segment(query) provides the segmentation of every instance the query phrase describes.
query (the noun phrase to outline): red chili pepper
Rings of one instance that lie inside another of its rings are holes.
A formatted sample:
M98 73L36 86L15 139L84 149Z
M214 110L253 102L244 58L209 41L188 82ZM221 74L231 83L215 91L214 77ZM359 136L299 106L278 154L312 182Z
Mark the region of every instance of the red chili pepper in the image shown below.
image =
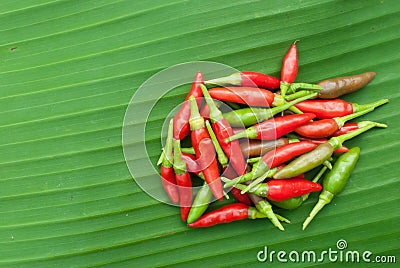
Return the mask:
M284 145L279 147L272 151L267 152L261 159L258 163L257 166L253 167L252 171L236 178L230 181L225 183L225 187L229 187L234 185L240 182L245 182L261 176L267 172L267 171L272 169L298 156L311 151L317 147L317 145L311 142L305 141L295 142Z
M209 162L205 163L201 163L202 171L206 181L214 195L217 199L222 200L224 195L223 190L222 183L220 179L220 175L218 169L218 165L215 156L215 150L207 130L205 127L204 119L200 116L198 108L196 101L194 97L189 97L190 105L190 120L189 120L191 131L192 129L191 135L192 145L195 151L197 159L201 159L204 153ZM201 145L203 149L205 150L200 150Z
M361 123L345 123L339 130L332 134L332 136L338 136L349 133L362 127L362 125L360 126L363 122L359 122Z
M357 117L365 114L374 110L374 108L370 108L365 110L342 117L338 117L331 119L322 119L317 121L309 122L295 129L296 133L302 136L310 138L322 138L331 136L343 126L346 121L353 119Z
M328 141L328 139L324 138L315 139L303 137L299 136L298 139L302 141L308 141L313 143L318 144L324 143ZM338 149L333 152L337 154L347 152L349 150L346 146L343 145Z
M181 141L185 137L190 133L189 119L190 115L190 106L188 100L190 96L194 96L196 99L198 107L201 105L201 101L202 93L200 85L204 83L203 77L201 72L197 72L196 76L189 92L184 102L178 112L173 119L174 121L174 138Z
M162 183L165 191L168 195L173 203L176 204L179 202L179 193L176 184L175 175L172 162L173 162L172 152L173 142L173 121L171 120L169 124L167 137L166 142L164 149L164 156L162 161L161 170Z
M174 147L174 166L175 176L176 182L179 187L179 194L181 213L182 220L186 222L191 206L192 202L192 188L191 190L192 185L191 178L189 172L187 171L186 164L183 160L181 156L180 145L180 140L175 140Z
M281 93L283 97L284 97L288 88L290 84L294 82L297 75L298 69L298 56L296 42L298 41L295 41L291 46L285 56L282 63L281 74L281 85L280 83Z
M228 76L206 81L205 84L217 85L222 86L230 85L246 87L258 87L272 90L279 88L280 82L278 78L265 74L257 72L243 71L245 72L239 72Z
M220 87L216 88L213 88L208 91L212 98L223 101L238 103L245 104L251 106L267 107L271 106L274 101L275 95L271 92L267 90L258 88L244 87Z
M241 175L245 173L246 165L240 146L238 141L226 142L225 143L225 139L233 135L233 131L230 125L227 121L223 116L221 111L217 108L208 92L206 87L202 85L201 87L207 104L209 108L210 112L210 118L212 123L212 127L214 131L217 138L218 142L230 161L230 163L236 172Z
M375 108L388 102L388 99L383 99L372 103L361 105L354 103L347 102L343 100L339 99L331 99L327 100L306 100L294 105L303 112L308 113L314 113L317 118L323 119L327 119L344 116L361 111L371 108Z
M322 189L320 184L303 179L293 178L288 179L273 179L265 183L261 183L255 186L249 190L249 192L266 198L272 201L280 202L288 199L306 194L313 192L321 191ZM246 185L238 184L234 186L240 189L246 189Z
M213 226L218 224L227 223L240 220L247 219L265 218L267 216L257 211L254 207L250 207L244 204L240 203L233 203L235 204L230 204L208 213L204 215L194 222L187 225L194 228L203 227L208 227Z
M288 115L270 119L266 121L260 123L248 128L244 131L230 137L225 141L230 141L235 140L241 138L245 138L267 140L273 140L277 139L301 126L307 123L315 117L315 115L310 113L300 114Z

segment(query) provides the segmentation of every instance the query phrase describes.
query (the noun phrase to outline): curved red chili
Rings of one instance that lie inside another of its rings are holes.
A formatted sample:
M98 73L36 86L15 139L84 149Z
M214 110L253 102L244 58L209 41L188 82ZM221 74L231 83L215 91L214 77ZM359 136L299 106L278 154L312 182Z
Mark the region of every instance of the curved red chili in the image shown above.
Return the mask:
M352 103L339 99L331 99L327 100L306 100L294 105L303 112L308 113L314 113L317 118L323 119L327 119L344 116L361 111L371 108L375 108L388 102L388 99L383 99L372 103L361 105L356 103Z
M213 88L208 91L211 97L218 100L237 103L245 104L251 106L267 107L271 106L274 101L275 95L271 92L267 90L258 88L244 87L219 87L217 88Z
M164 156L162 160L161 170L162 184L166 193L167 193L172 202L176 205L179 201L179 193L176 184L175 175L172 162L173 162L172 152L173 142L173 120L171 120L169 124L167 137L164 149Z
M235 140L241 138L245 138L265 140L273 140L277 139L301 126L305 124L314 118L315 118L315 115L310 113L300 114L288 115L270 119L266 121L262 122L251 127L242 132L236 134L225 140L230 141Z
M189 122L190 112L190 106L188 100L190 96L193 96L196 100L199 107L201 104L202 91L201 90L200 85L204 83L203 76L201 72L197 72L196 76L189 92L184 102L178 112L173 118L174 122L174 138L180 140L181 140L189 134L190 130Z
M225 139L233 135L233 131L230 125L227 121L223 116L221 111L217 108L212 99L205 86L201 86L207 104L209 108L210 112L210 118L212 123L212 127L214 131L217 138L218 142L230 161L230 163L236 172L241 175L245 173L246 165L240 146L238 141L226 142L225 143Z
M217 199L222 200L224 195L217 162L215 156L215 150L210 137L206 128L205 127L204 119L200 116L198 108L196 101L194 97L189 97L190 105L190 120L189 120L191 131L192 129L191 135L192 145L195 151L197 159L201 159L202 154L204 154L210 159L206 164L202 163L202 172L204 176L206 181L214 195ZM200 143L203 143L204 151L200 151Z
M183 160L181 156L180 145L180 140L175 140L174 147L174 163L175 179L179 189L179 196L182 220L186 222L191 206L192 202L192 188L191 190L192 185L191 178L189 172L187 171L186 164Z
M208 227L213 226L218 224L227 223L240 220L247 219L265 218L267 215L262 214L255 209L244 204L240 203L233 203L235 204L230 204L208 213L202 216L194 222L187 225L194 228L203 227Z

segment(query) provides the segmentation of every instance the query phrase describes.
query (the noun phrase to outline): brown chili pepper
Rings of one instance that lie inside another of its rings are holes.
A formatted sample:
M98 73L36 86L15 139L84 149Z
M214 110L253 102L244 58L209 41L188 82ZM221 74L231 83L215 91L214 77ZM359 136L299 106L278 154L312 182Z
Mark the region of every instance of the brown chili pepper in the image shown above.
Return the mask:
M276 149L274 148L279 147L289 143L289 140L286 138L278 138L280 139L269 141L257 140L253 139L245 140L241 141L240 145L243 155L247 158L252 157L256 157L261 156L270 151Z
M374 72L365 72L365 73L349 76L333 78L321 81L317 84L324 88L319 92L319 97L325 99L331 99L336 98L342 95L351 93L358 90L365 86L375 77L376 73Z

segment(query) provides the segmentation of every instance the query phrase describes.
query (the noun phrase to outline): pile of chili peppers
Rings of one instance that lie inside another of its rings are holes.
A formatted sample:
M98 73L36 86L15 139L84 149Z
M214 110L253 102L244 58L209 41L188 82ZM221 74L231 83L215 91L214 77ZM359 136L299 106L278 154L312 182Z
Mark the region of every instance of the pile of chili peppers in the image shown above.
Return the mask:
M369 121L347 122L372 111L389 101L385 99L366 104L351 103L337 98L366 86L374 77L376 73L370 72L344 77L331 78L315 84L294 82L298 71L298 53L295 41L291 46L283 60L280 79L269 75L255 72L241 72L225 77L204 81L202 73L197 73L185 101L178 112L169 123L168 133L160 160L162 184L172 203L180 205L182 219L191 227L206 227L228 222L246 219L267 218L280 230L285 230L281 222L290 223L288 219L275 213L274 209L294 209L300 206L312 192L321 192L318 202L303 225L303 230L322 208L332 200L344 187L360 155L360 149L356 147L350 149L344 146L344 142L374 127L386 127L385 124ZM236 200L213 211L208 211L210 202L225 199ZM218 108L222 101L235 109L224 113ZM310 170L322 167L311 180L307 179ZM202 181L202 187L192 187L194 180ZM317 183L328 169L321 185ZM192 146L181 147L184 141Z

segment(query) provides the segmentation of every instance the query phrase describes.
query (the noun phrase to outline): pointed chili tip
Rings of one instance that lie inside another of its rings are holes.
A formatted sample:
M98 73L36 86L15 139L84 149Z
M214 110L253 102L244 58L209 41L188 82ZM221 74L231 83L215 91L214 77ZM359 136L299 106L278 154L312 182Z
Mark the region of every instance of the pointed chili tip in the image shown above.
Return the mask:
M194 80L195 83L204 83L204 80L202 72L198 71L200 72L197 72Z
M300 42L300 39L298 39L294 41L293 45L296 45L297 42Z

